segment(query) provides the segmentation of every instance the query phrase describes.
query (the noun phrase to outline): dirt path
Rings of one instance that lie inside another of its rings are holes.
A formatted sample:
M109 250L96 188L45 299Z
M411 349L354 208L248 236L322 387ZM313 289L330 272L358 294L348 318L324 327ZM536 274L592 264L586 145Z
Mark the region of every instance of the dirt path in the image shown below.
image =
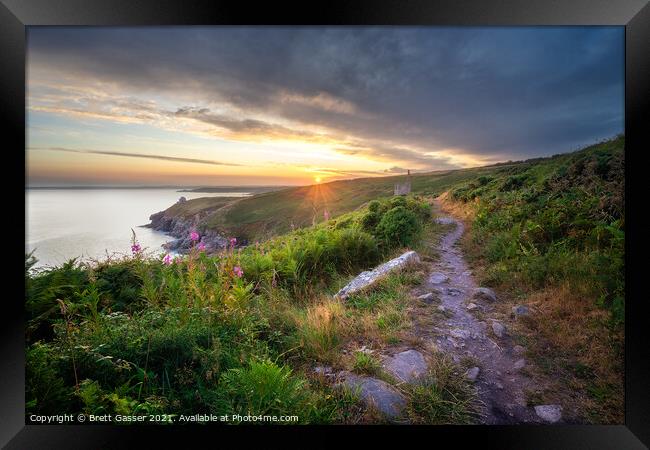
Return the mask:
M436 203L436 211L439 223L455 225L442 239L439 246L440 259L433 264L428 279L414 291L414 295L423 295L429 292L437 293L441 304L431 306L443 312L445 319L437 321L436 325L429 327L418 327L416 333L423 339L434 342L439 350L451 355L455 362L471 362L480 369L475 382L480 398L484 405L483 423L491 424L541 423L533 408L526 405L525 389L530 388L533 381L521 371L526 369L518 366L526 363L521 353L523 349L515 346L507 333L500 337L495 334L490 316L493 306L488 295L473 297L477 285L457 244L464 231L464 226L462 222L442 212Z
M538 405L540 416L534 406L528 406L527 391L535 391L536 383L527 375L528 363L524 357L525 349L515 344L507 330L508 324L496 320L498 299L492 290L477 285L457 243L465 231L462 221L444 213L436 200L435 209L437 222L448 226L449 230L439 241L431 244L438 251L439 259L431 262L427 279L411 291L413 301L408 310L413 325L398 343L382 349L378 354L382 360L382 368L399 383L417 383L420 376L426 372L428 361L435 357L434 353L441 352L449 356L467 372L457 374L473 380L481 403L481 424L561 423L561 408L557 405ZM343 370L335 376L351 388L361 388L362 399L375 406L388 417L399 418L406 400L390 383L368 376L358 376Z

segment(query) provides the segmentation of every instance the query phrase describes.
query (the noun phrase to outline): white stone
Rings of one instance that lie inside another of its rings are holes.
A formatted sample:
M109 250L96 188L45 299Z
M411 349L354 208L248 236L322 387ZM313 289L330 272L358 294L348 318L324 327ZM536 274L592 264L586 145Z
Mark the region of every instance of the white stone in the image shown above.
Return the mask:
M359 291L377 282L380 278L389 273L402 268L412 263L416 263L420 262L419 255L414 251L408 251L400 256L389 261L377 267L371 271L362 272L336 294L335 297L344 300L350 295Z
M546 422L551 423L555 423L561 420L562 414L562 409L560 405L539 405L534 407L537 416Z
M514 368L517 370L519 370L525 367L526 366L526 362L525 359L518 359L514 364Z
M479 307L474 303L469 303L466 307L467 310L471 311L476 309Z

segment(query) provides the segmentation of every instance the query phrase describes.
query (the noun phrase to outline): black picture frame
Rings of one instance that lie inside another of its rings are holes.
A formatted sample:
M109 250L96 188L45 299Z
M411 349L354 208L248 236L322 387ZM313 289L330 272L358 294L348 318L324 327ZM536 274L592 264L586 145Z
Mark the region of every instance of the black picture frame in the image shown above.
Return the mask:
M1 364L0 443L7 448L107 448L136 446L136 440L145 437L150 448L156 440L170 446L179 441L186 447L188 438L207 437L213 445L223 445L226 437L237 439L238 445L244 445L252 436L297 443L304 447L330 445L361 432L364 439L386 439L389 433L403 443L439 445L444 440L453 440L454 446L471 442L484 448L554 448L625 449L646 448L650 443L650 409L649 404L650 356L646 309L647 289L644 285L644 259L647 240L643 219L644 199L644 152L647 148L648 103L650 98L650 5L644 0L517 1L513 0L384 0L346 1L296 4L252 3L228 1L133 0L0 0L0 57L3 67L0 71L1 112L6 126L4 154L11 158L4 177L7 196L19 195L19 181L25 162L19 151L25 143L25 53L26 27L38 25L107 26L118 25L255 25L481 25L515 26L580 25L619 25L625 27L626 44L625 109L626 157L626 266L625 425L607 426L585 425L538 426L336 427L254 427L226 427L192 426L176 427L154 426L71 425L65 426L25 425L24 402L24 330L22 294L4 290ZM8 263L4 286L19 285L19 259L24 252L18 239L9 238ZM3 222L10 225L9 233L16 233L11 217L16 215L13 207Z

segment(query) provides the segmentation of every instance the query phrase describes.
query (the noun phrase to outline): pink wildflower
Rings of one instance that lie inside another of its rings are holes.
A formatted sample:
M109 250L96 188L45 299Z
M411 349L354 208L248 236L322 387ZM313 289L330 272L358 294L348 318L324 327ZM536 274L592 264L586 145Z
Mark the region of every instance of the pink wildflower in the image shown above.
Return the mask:
M171 265L173 261L172 255L168 253L168 255L167 253L163 259L163 263L166 265Z
M235 237L231 237L233 238L230 238L230 245L231 247L235 247L236 243L237 243L237 239Z
M139 253L141 250L141 246L136 242L131 246L131 250L134 255Z
M328 221L330 217L329 213L327 209L325 209L324 212L324 217L325 221Z
M190 234L190 239L193 241L198 241L200 237L198 233L196 231L192 231Z
M240 278L242 277L244 273L240 266L235 266L233 269L234 274L238 277Z
M205 251L206 247L205 243L201 242L202 243L199 243L197 247L199 251Z

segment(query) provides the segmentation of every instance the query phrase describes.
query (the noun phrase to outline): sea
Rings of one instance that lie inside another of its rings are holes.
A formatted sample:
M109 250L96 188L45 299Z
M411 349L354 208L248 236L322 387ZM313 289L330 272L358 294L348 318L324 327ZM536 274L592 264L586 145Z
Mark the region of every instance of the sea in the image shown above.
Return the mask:
M132 188L42 189L26 188L25 193L26 210L25 253L33 252L37 260L34 269L58 266L74 257L80 261L103 260L109 257L118 257L131 254L132 232L147 255L156 256L165 253L161 245L173 239L165 233L142 227L150 222L149 216L170 207L182 196L188 200L201 197L244 197L251 193L239 191L210 193L204 192L179 192L179 188Z

